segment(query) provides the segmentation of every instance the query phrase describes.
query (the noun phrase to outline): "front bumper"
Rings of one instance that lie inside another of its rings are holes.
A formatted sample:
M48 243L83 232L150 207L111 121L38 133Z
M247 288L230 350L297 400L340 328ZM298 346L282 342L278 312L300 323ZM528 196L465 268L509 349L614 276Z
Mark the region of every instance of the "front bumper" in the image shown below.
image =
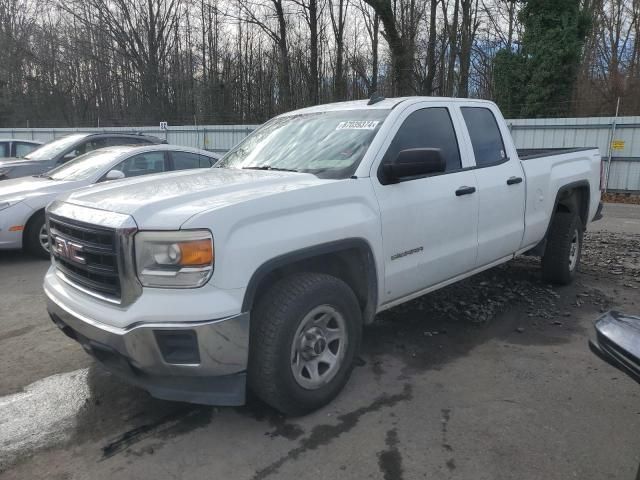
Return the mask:
M68 336L77 341L108 370L127 381L144 389L156 398L202 404L219 405L242 405L245 400L246 372L248 355L249 313L244 313L221 319L193 322L138 323L125 328L121 328L103 324L76 312L58 300L47 289L47 309L54 323Z

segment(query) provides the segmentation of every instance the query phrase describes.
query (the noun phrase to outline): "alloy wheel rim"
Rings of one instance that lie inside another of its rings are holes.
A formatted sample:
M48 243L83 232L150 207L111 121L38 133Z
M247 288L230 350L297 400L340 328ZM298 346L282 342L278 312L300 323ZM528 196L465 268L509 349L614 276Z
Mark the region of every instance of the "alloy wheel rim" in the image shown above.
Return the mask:
M569 257L569 267L570 271L574 271L577 264L580 245L580 241L578 229L574 230L574 231L570 246Z
M318 389L330 382L341 369L347 347L348 339L345 319L335 308L329 305L321 305L311 310L301 321L294 336L291 348L291 371L296 382L303 388L310 390Z
M45 222L41 228L38 235L38 239L41 246L47 253L50 253L49 239L48 230Z

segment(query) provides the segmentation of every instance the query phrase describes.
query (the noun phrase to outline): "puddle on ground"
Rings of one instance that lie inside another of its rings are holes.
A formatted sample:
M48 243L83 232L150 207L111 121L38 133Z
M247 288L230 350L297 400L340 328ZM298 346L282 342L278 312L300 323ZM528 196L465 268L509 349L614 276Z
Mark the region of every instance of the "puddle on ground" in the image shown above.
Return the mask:
M38 448L45 447L68 439L77 414L85 405L91 394L87 380L89 369L85 368L71 372L51 376L30 384L21 392L0 398L0 469L20 455Z

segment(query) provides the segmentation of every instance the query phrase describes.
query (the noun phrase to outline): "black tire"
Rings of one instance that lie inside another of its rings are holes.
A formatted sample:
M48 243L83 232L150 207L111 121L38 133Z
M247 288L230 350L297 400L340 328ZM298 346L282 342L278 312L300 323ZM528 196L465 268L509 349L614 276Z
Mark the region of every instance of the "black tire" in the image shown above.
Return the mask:
M580 218L576 213L564 212L556 212L552 220L551 227L548 234L547 243L544 254L542 258L542 272L544 280L555 284L566 285L572 282L575 276L579 266L583 240L583 227ZM577 257L572 265L571 259L573 247L572 247L577 238L577 249L576 253Z
M294 416L306 414L327 404L336 397L349 379L360 344L362 333L362 318L359 304L354 293L346 283L333 276L317 273L301 273L291 275L279 281L260 297L251 317L248 380L250 389L263 401L285 414ZM346 338L342 362L337 362L336 373L327 383L315 389L303 388L293 373L292 348L297 331L302 325L302 321L315 309L328 306L342 315Z
M27 227L24 233L24 244L27 252L37 257L44 259L50 259L50 253L44 249L40 242L39 237L41 230L46 222L44 212L37 212L29 221Z

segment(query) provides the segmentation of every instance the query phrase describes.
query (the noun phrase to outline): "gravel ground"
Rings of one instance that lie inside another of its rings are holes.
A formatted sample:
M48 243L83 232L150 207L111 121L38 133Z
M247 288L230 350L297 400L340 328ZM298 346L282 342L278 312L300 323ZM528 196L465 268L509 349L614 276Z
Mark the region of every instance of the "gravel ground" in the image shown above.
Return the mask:
M10 479L214 478L253 479L275 478L486 479L631 479L636 474L640 457L640 387L590 353L586 345L593 320L610 307L638 313L640 274L640 235L596 231L586 234L580 275L572 286L559 288L541 282L538 259L524 257L380 314L365 332L363 348L351 381L339 398L326 408L304 418L288 419L253 399L243 408L213 408L159 401L117 380L93 363L78 345L62 336L47 320L39 284L47 264L14 254L0 254L0 323L5 327L0 336L0 477Z

